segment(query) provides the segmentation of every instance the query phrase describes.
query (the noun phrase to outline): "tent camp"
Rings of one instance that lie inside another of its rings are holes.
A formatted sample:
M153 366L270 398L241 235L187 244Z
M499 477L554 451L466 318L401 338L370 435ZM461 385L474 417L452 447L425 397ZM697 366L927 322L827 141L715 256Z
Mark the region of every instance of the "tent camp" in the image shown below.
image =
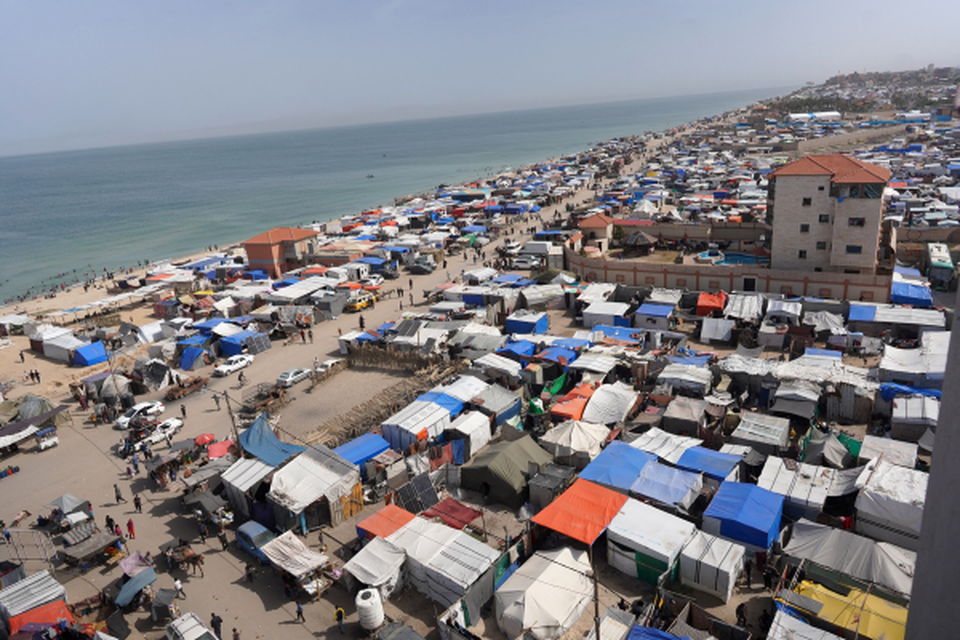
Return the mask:
M741 545L698 530L680 552L680 582L689 587L715 595L725 602L729 601L735 584L742 571L746 549Z
M468 463L461 467L461 486L468 490L478 491L496 502L518 509L527 499L527 482L529 478L529 462L542 466L552 461L551 455L538 446L528 434L516 441L508 442L502 441L490 445Z
M626 494L645 466L655 463L657 459L654 455L633 447L621 441L614 440L602 452L581 471L579 477Z
M612 384L601 385L592 394L583 412L582 421L587 422L608 425L624 421L637 402L639 394L630 386L618 381Z
M881 458L866 465L857 481L860 491L855 504L857 511L855 531L877 540L889 542L914 551L918 549L921 524L929 477L927 473L902 467L885 461Z
M654 426L631 442L628 446L650 453L671 464L677 463L686 450L701 445L701 439L670 434Z
M539 551L532 556L511 575L496 592L495 603L496 619L501 630L510 638L518 638L527 633L538 640L553 640L560 637L578 620L592 599L593 587L590 577L592 571L586 551L564 547L549 551Z
M582 470L601 452L603 446L610 434L610 430L603 425L571 420L562 423L547 431L540 439L541 446L553 456L556 462Z
M588 481L581 477L562 494L530 520L535 523L591 546L605 530L627 500L627 496Z
M609 564L625 574L653 585L660 585L661 576L665 576L666 584L670 584L678 574L677 560L681 550L696 532L696 526L690 522L664 512L652 506L633 499L628 499L607 527L607 559Z
M392 449L399 452L403 452L421 440L429 440L438 437L450 424L451 414L450 410L434 402L417 400L387 419L381 425L382 436L389 442Z
M663 416L662 425L663 430L673 434L691 437L697 437L700 433L700 429L706 426L707 417L706 411L708 404L705 400L680 396L673 399L668 406Z
M778 534L782 516L784 497L751 484L724 482L720 487L703 516L702 530L742 544L751 551L767 551Z
M790 419L754 412L742 413L741 421L731 435L731 443L749 446L754 450L765 455L776 455L787 447L789 441L790 427Z
M386 600L398 589L402 586L402 567L406 557L404 551L393 544L378 537L371 540L343 566L344 572L351 576L364 588L373 588L379 591L382 599Z
M688 511L699 495L704 482L700 474L679 469L655 462L651 462L643 467L638 477L630 487L631 494L662 504L669 508L677 508L683 511Z
M876 583L908 596L911 592L917 553L886 542L878 542L851 532L806 520L801 520L793 525L789 541L783 552L795 558L808 560L863 581Z
M463 459L468 460L485 446L491 439L490 417L479 411L470 411L461 415L447 427L447 434L449 439L464 441Z
M329 557L307 547L293 532L287 531L264 545L260 549L273 565L293 577L298 582L300 587L310 595L316 595L317 581L309 579L328 562Z
M830 492L835 474L834 469L772 457L768 457L757 482L758 486L783 496L786 500L783 507L784 515L793 520L804 518L815 520L821 511Z
M357 505L349 498L360 485L359 469L320 443L308 448L281 468L274 474L268 498L274 505L277 526L284 530L297 530L304 534L326 522L336 525L343 519L362 509L362 503ZM326 509L320 507L324 501Z

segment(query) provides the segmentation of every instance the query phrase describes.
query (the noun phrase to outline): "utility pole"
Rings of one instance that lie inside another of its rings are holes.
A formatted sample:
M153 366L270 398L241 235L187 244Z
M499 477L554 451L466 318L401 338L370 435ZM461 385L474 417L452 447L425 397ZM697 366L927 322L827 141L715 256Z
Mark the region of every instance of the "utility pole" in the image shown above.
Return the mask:
M225 392L221 392L223 397L225 400L232 427L235 443L242 458L243 453L243 448L239 436L234 414L231 405L229 395Z
M601 640L601 624L599 606L599 588L597 570L593 558L593 547L592 543L589 549L589 554L591 569L593 576L594 598L594 613L595 635L596 640Z

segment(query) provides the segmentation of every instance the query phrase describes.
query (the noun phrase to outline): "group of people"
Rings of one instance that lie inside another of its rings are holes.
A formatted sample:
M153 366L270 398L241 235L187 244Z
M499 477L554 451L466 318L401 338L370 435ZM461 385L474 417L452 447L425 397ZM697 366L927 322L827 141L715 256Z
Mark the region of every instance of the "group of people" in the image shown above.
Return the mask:
M23 375L25 383L31 382L38 385L41 381L41 377L39 371L35 369L25 371Z

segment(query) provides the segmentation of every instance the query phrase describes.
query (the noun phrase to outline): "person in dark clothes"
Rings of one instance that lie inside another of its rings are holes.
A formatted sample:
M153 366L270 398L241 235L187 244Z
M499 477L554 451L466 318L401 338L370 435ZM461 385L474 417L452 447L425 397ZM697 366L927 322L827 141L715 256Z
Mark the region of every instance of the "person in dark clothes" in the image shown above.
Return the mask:
M299 622L304 623L306 622L303 610L303 607L301 603L297 601L296 610L296 621Z
M221 525L221 527L217 534L218 540L221 542L222 550L226 550L228 547L228 542L227 535L225 530Z
M222 640L222 636L221 632L222 628L222 623L223 621L221 617L215 613L212 613L210 621L211 627L215 633L218 640Z

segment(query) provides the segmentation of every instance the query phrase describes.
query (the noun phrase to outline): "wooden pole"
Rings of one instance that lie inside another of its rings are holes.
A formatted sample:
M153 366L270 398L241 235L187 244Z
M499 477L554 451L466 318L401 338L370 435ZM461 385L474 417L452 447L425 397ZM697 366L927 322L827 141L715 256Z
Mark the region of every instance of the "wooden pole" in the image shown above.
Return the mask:
M231 422L235 443L242 458L243 455L243 448L239 436L235 417L230 402L230 398L226 392L222 392L223 397L225 400Z
M599 606L599 588L597 570L593 558L593 547L591 544L589 551L590 563L593 576L594 606L594 614L595 636L596 640L601 640L601 626Z

